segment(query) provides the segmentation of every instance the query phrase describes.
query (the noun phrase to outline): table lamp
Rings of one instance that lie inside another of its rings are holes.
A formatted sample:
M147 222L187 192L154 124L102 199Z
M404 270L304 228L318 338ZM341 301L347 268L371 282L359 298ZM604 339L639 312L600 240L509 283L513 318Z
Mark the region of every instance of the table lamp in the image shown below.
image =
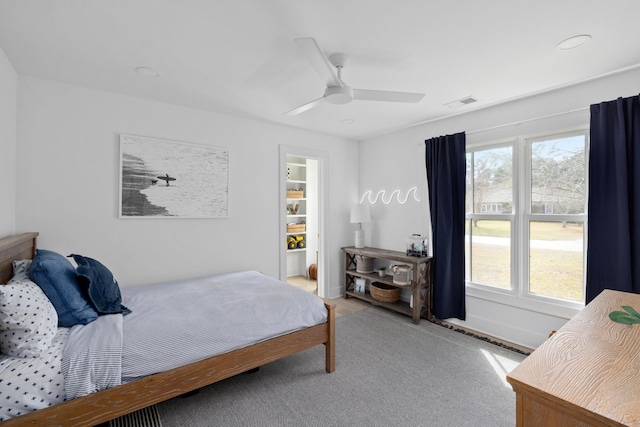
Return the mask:
M369 207L370 206L366 205L359 204L352 207L351 211L350 220L351 223L358 223L358 228L355 233L355 248L364 248L364 242L365 240L364 231L360 225L364 222L371 222Z

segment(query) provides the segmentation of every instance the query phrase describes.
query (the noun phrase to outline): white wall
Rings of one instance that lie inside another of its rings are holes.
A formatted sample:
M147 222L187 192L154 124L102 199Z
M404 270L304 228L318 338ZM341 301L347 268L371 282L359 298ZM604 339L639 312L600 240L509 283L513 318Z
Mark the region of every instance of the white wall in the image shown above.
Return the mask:
M18 82L17 231L40 231L39 246L66 254L75 252L99 259L113 271L122 287L233 270L255 269L277 278L279 273L279 145L311 147L329 153L329 191L327 239L330 295L340 294L340 247L350 243L349 205L356 199L357 180L352 163L356 157L357 142L270 124L165 104L28 77L20 76ZM120 133L228 147L230 160L229 193L229 217L225 219L118 219L119 166L119 137Z
M545 129L560 130L581 123L588 123L588 110L583 110L591 104L634 95L640 92L640 67L623 73L492 107L417 126L399 132L362 141L359 148L359 190L361 195L368 190L406 190L417 185L423 194L426 189L426 177L424 155L424 140L433 137L465 131L470 133L467 138L468 142L511 135L520 135ZM550 315L528 308L516 308L467 295L467 322L459 322L465 326L533 349L543 342L551 330L559 328L566 322L568 315ZM404 206L394 202L388 205L377 204L371 209L372 221L367 228L367 245L404 251L406 238L411 233L425 233L430 228L425 196L421 202L408 201ZM583 109L575 113L541 120L525 121L577 109ZM522 121L520 125L508 126L485 132L473 132L480 130Z
M16 163L16 108L17 86L17 74L2 49L0 49L0 238L13 235L15 226L15 217L16 189L15 185Z

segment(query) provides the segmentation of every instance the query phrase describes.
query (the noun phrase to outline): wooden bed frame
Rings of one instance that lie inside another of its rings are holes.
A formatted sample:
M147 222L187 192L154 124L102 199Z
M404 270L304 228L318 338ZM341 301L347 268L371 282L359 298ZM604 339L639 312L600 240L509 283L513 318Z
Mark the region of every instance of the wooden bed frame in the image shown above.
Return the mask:
M243 348L164 372L152 375L118 386L0 422L1 427L20 426L93 426L233 376L320 344L325 344L325 371L330 373L335 371L335 304L325 304L328 311L328 322L314 326ZM0 240L0 284L6 283L12 276L12 261L19 259L32 259L35 254L37 233L33 232L18 235Z

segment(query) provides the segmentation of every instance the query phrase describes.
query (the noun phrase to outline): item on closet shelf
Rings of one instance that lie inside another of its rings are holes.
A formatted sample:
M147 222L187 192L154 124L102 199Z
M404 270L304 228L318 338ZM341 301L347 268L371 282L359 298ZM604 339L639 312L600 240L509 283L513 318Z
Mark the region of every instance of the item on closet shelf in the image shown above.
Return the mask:
M294 238L293 236L289 236L287 240L287 249L296 249L297 245L297 243Z
M422 257L427 256L427 239L423 237L419 234L413 234L407 238L406 251L406 255L411 256Z
M299 236L294 236L294 239L296 243L296 248L300 248L299 249L307 247L306 246L306 244L304 240L304 236L298 235Z
M287 198L303 198L304 196L304 191L301 189L297 190L287 190L286 195Z
M291 223L287 224L287 232L290 233L294 233L305 232L306 228L306 224L303 222L299 223Z
M393 283L399 285L406 285L410 284L411 280L411 274L412 270L409 265L392 265L388 268L393 272Z
M306 243L304 239L304 236L298 235L296 236L289 236L287 240L287 249L302 249L306 247Z
M360 273L373 273L373 264L374 258L361 255L355 255L356 263L356 271Z
M381 302L390 303L394 303L398 302L400 295L400 289L396 287L382 283L377 282L373 282L370 286L370 292L372 297L376 300Z

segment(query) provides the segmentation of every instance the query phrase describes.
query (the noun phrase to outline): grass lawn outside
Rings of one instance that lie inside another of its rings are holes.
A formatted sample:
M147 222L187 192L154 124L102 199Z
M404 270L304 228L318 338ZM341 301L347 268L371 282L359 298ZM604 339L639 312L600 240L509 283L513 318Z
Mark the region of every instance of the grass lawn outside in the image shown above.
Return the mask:
M530 247L530 267L529 290L532 293L579 302L584 302L583 277L583 253L581 249L574 250L582 247L583 229L581 224L566 223L564 227L561 222L531 222L531 240L537 241L535 247ZM470 260L468 242L466 249L467 277L469 277L469 260L473 267L473 274L471 278L474 282L506 289L511 289L510 248L508 241L501 240L505 244L490 244L474 242L472 258ZM473 228L473 236L479 236L508 238L510 234L510 225L509 221L479 220Z

